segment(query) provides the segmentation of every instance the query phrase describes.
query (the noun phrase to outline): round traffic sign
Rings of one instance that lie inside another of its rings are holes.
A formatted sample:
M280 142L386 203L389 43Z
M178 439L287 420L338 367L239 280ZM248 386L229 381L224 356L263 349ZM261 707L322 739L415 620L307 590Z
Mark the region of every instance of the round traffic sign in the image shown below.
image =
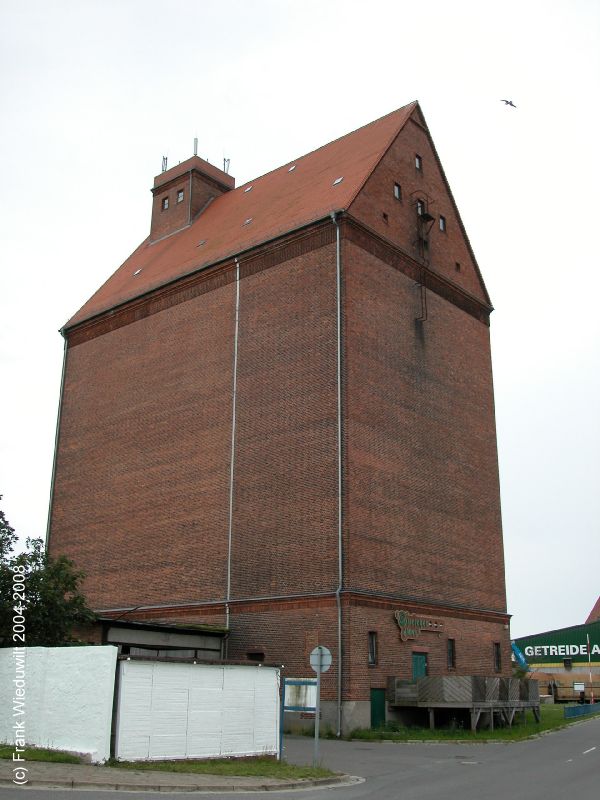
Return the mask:
M332 663L332 656L331 652L327 647L320 645L313 649L310 655L310 665L315 672L319 672L319 660L320 662L320 672L324 672L328 671Z

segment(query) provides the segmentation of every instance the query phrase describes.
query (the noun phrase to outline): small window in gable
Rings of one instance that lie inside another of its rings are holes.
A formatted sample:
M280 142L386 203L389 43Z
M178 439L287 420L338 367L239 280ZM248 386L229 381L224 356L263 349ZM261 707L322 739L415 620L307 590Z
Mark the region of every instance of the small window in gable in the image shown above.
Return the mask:
M168 209L169 207L169 198L167 197L162 198L161 207L163 211Z
M446 220L444 216L440 215L439 218L439 227L440 231L445 232L446 230Z
M401 185L397 183L394 183L394 196L396 200L401 201L402 201L402 192Z
M181 189L177 191L177 203L179 203L183 201L184 199L184 191L185 190Z
M422 158L419 154L415 154L415 166L418 171L422 171L423 165Z

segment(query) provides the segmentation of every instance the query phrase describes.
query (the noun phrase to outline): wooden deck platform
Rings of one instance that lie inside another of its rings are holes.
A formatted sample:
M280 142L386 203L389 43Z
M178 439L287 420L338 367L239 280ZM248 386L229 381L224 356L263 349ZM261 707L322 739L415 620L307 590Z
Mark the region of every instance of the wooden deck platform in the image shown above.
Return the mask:
M540 722L540 701L538 681L525 679L479 676L434 676L411 681L394 678L388 680L387 700L390 706L401 708L422 708L428 710L430 728L435 729L435 709L461 709L470 712L471 730L475 731L483 713L488 718L490 729L494 729L494 715L499 715L510 728L517 713L521 713L524 718L526 710L530 708L536 720Z

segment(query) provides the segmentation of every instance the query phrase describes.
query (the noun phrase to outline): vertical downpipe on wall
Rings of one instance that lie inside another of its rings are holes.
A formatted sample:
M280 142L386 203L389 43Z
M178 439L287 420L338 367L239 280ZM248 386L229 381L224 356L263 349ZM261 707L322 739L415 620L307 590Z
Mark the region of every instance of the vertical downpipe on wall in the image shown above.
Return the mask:
M45 542L46 550L49 548L49 542L53 504L59 439L62 413L62 409L67 356L67 338L63 330L61 332L64 338L63 354L63 358L60 387L59 401L55 434L54 453L53 458L48 513Z
M343 509L342 500L343 479L342 440L342 393L341 388L342 368L341 299L341 251L339 223L335 212L331 212L331 217L336 229L336 308L337 390L337 435L338 445L337 449L338 495L338 586L336 590L338 655L337 694L337 737L341 737L342 717L342 662L343 658L342 645L342 619L341 596L343 585L343 520L342 513Z
M235 281L235 313L233 370L232 425L230 463L229 505L228 536L227 575L226 600L226 626L229 631L230 615L231 581L231 568L233 521L234 478L235 456L236 414L237 388L237 373L239 326L240 277L240 270L239 261L236 256L235 261L236 266ZM225 657L227 657L229 636L225 643Z

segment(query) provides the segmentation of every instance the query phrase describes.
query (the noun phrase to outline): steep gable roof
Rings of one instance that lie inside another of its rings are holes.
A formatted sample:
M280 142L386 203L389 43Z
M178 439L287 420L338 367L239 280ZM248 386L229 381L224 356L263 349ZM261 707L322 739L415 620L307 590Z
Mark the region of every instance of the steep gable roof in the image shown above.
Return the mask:
M394 139L418 106L413 102L312 152L216 198L191 225L174 234L154 242L146 239L112 276L66 324L66 329L178 279L322 218L334 211L347 209Z
M586 625L593 622L600 621L600 596L598 598L586 621Z

